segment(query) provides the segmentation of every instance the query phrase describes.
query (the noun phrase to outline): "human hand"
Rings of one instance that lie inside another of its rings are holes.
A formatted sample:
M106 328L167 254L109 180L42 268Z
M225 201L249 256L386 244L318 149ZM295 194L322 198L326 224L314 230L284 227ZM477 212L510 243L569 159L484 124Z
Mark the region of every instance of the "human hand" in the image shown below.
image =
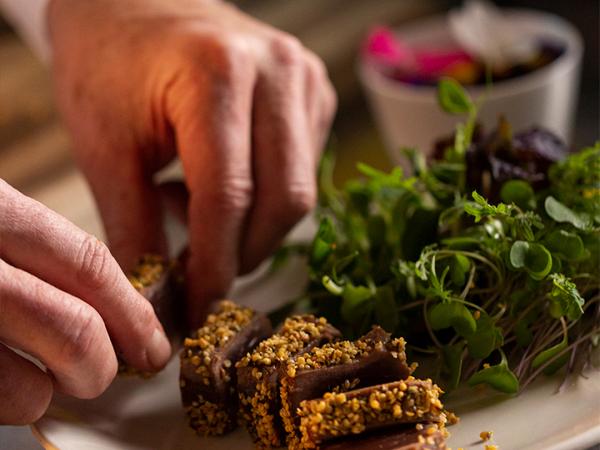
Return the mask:
M117 362L111 339L127 362L140 370L153 371L161 369L169 358L171 349L152 307L130 284L104 244L41 204L21 194L0 179L0 406L0 424L26 424L35 421L45 412L54 390L80 398L93 398L105 390L116 374ZM18 349L39 359L48 368L45 372L7 347Z
M186 202L191 253L187 267L191 321L197 323L208 300L225 295L235 275L249 271L274 250L291 227L314 206L316 199L316 165L335 110L336 98L322 62L292 37L247 16L225 2L204 0L51 0L49 16L57 101L73 137L76 158L90 183L100 209L112 252L125 269L142 253L166 253L158 188L151 176L178 155L182 161L189 198L180 195L179 202Z

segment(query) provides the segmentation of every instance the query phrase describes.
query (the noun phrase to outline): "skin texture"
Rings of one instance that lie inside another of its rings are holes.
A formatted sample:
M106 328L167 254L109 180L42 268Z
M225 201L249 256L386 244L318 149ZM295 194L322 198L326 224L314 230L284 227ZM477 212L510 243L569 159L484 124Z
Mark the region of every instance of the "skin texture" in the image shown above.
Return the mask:
M190 253L187 261L188 313L191 326L200 323L209 302L226 294L235 276L250 270L271 253L294 224L314 206L316 199L316 167L336 106L336 98L322 62L294 38L247 16L225 2L201 0L52 0L49 11L56 99L72 137L77 161L87 177L100 209L111 250L122 267L128 269L142 252L168 252L162 224L164 202L177 207L188 222ZM185 172L185 185L158 186L153 180L154 173L179 156Z
M226 3L204 0L51 0L48 10L56 100L72 136L76 159L88 180L100 209L111 250L70 222L0 181L0 424L26 424L37 420L45 411L55 390L78 398L92 398L103 392L114 378L117 367L115 348L130 365L144 371L161 370L172 351L151 306L131 287L124 274L142 253L168 253L163 227L163 206L171 207L189 225L189 248L187 263L190 325L198 325L210 300L224 296L236 275L250 270L273 251L290 228L314 206L316 198L315 168L336 107L336 98L321 61L294 38L250 18ZM177 156L182 160L186 182L157 186L152 176ZM41 368L16 353L13 348L35 357L46 367Z
M36 201L24 196L0 179L0 405L0 424L25 424L35 421L46 410L54 390L80 398L93 398L105 390L115 376L117 363L114 347L118 348L124 359L133 366L142 370L156 371L164 367L171 354L170 345L149 303L133 288L104 244ZM43 363L46 369L42 370L16 353L11 349L17 349L33 356Z

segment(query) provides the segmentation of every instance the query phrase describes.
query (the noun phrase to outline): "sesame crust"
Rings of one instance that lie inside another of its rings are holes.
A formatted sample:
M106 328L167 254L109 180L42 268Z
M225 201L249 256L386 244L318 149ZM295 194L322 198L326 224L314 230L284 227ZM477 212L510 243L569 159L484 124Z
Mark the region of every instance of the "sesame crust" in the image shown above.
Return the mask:
M168 268L168 264L163 257L157 255L147 254L141 257L132 271L128 275L128 279L135 289L139 291L158 281Z
M310 351L295 358L287 364L287 375L294 378L297 372L303 370L314 369L358 362L364 356L369 355L375 351L386 351L391 353L392 357L406 361L405 348L405 340L402 338L397 338L388 343L383 340L372 340L362 338L354 342L345 340L326 344L321 347L314 348Z
M191 427L199 434L204 436L224 434L235 427L237 399L235 395L235 360L227 359L241 348L245 353L253 341L267 337L272 332L266 317L257 315L252 309L239 306L227 299L219 303L216 312L208 316L203 327L197 330L189 337L184 340L184 348L181 354L181 369L180 384L184 406Z
M356 341L340 341L326 344L315 348L288 361L281 379L280 397L282 406L280 413L287 436L288 446L300 439L298 428L300 420L296 412L301 401L320 397L327 392L339 393L366 386L394 381L408 377L413 370L406 365L405 342L403 338L391 339L390 334L376 325L371 331Z
M197 400L193 401L191 405L185 408L188 418L188 422L191 428L195 430L197 434L204 436L215 436L222 435L231 430L232 424L229 414L222 405L206 400L201 395L197 395Z
M183 362L187 362L196 367L195 372L198 376L200 383L209 386L211 382L211 363L216 349L222 347L245 326L250 322L254 315L254 311L249 308L241 307L228 300L222 300L218 306L218 312L214 314L209 314L203 327L194 332L192 336L184 339L184 349L181 357ZM232 366L232 361L224 361L224 366L227 368Z
M278 333L260 343L253 352L249 353L236 364L238 375L238 384L241 412L241 420L246 426L257 445L262 448L278 447L282 445L284 436L279 415L280 404L279 391L278 368L292 357L313 347L338 337L340 333L323 318L316 318L311 315L304 315L287 318Z
M356 390L343 393L326 393L322 398L304 401L301 403L298 413L300 417L300 441L293 443L293 448L317 448L321 442L338 437L362 433L366 431L392 425L420 422L438 422L443 425L446 419L439 396L443 392L429 380L417 380L412 376L405 380Z
M244 357L240 361L237 365L238 368L251 367L259 369L259 368L272 366L287 361L290 357L295 355L302 351L316 339L318 339L326 333L330 333L334 330L324 317L316 318L311 315L305 315L303 316L293 316L285 320L284 324L278 333L260 343L255 350Z

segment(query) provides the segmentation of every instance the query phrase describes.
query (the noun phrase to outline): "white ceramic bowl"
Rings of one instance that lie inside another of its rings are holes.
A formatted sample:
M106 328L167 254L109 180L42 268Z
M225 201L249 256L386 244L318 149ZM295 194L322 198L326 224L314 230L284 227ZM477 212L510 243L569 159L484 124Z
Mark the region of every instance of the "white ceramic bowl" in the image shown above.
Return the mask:
M539 125L553 131L568 142L570 141L577 99L580 67L583 49L582 40L578 31L569 23L555 15L531 10L515 9L505 11L512 20L536 36L557 41L565 46L565 52L550 64L519 77L496 83L487 95L479 117L486 130L494 127L500 114L504 114L516 131L534 125ZM403 147L415 147L426 153L430 152L434 141L452 132L460 117L448 115L440 110L436 98L436 88L429 86L414 86L387 78L373 67L361 60L358 65L359 75L376 122L392 161L402 165L403 159L399 150ZM395 30L400 38L410 44L429 45L452 40L446 16L441 15L410 23ZM483 93L485 87L473 87L468 89L474 99Z

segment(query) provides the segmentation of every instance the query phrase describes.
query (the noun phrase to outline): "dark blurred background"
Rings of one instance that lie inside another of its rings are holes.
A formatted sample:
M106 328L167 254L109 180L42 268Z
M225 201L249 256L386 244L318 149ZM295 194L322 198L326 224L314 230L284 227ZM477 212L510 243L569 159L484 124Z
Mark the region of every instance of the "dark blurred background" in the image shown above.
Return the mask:
M380 167L388 165L381 142L370 117L355 72L357 48L366 31L374 24L395 25L461 5L459 0L241 0L236 2L243 10L256 17L294 34L325 60L339 95L340 105L334 128L339 150L338 179L351 174L355 161L359 159ZM68 140L56 117L52 103L47 72L3 21L0 25L0 176L27 193L38 189L75 170L68 152ZM573 145L577 147L594 142L599 136L599 0L497 0L498 6L535 8L557 14L574 24L584 36L585 48L579 103Z

